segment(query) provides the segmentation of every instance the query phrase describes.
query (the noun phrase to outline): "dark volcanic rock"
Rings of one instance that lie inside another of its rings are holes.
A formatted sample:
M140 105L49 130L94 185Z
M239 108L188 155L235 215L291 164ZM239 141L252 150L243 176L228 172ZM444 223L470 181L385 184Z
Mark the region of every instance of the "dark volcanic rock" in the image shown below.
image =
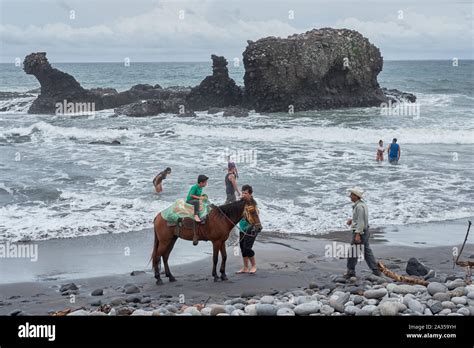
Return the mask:
M255 42L250 41L243 55L245 68L245 103L259 111L271 112L282 111L288 112L293 107L294 111L342 107L375 106L388 101L379 86L376 75L382 70L383 60L379 50L358 32L344 29L319 28L302 34L296 34L284 39L272 37L261 39Z
M233 107L219 108L213 107L208 109L208 114L215 114L221 112L223 112L223 116L245 117L249 116L249 112L247 109L238 107Z
M132 117L141 117L157 115L161 113L168 113L177 114L181 116L195 116L195 114L190 110L187 107L186 101L182 98L171 98L162 100L155 99L147 100L123 106L115 109L114 111L116 115L124 115Z
M27 74L33 75L37 78L41 85L41 93L33 103L28 112L31 113L55 113L56 109L56 103L62 103L66 100L73 103L95 103L95 109L99 109L101 105L100 96L81 87L79 83L70 75L53 68L49 63L44 52L38 53L33 53L25 57L23 64L24 70Z
M171 99L171 95L183 98L189 93L189 89L181 89L177 91L171 90L164 90L158 85L153 86L145 84L134 85L130 90L118 93L115 89L109 88L97 88L90 90L85 89L70 75L52 67L48 61L44 52L33 53L24 58L24 69L27 74L32 74L37 78L41 85L41 93L33 103L28 112L31 113L40 113L53 114L57 112L56 103L72 103L81 104L90 103L93 107L93 111L98 110L118 107L124 105L134 103L141 100L154 99Z
M408 275L421 276L425 276L429 271L429 269L418 261L416 258L413 257L409 259L406 267L406 271Z
M94 89L90 89L90 91L101 96L109 95L113 95L118 94L117 90L113 88L92 88Z
M118 145L122 144L119 142L121 141L115 140L111 141L95 141L89 142L89 144L98 145Z
M228 76L227 61L224 57L213 55L211 56L213 63L213 74L207 77L201 82L199 86L192 88L187 100L190 106L194 110L207 110L211 107L223 107L240 105L242 98L242 91L236 84L234 80Z
M413 103L416 102L416 96L410 93L400 91L396 89L392 89L382 88L382 91L385 95L392 103L405 102L409 102Z

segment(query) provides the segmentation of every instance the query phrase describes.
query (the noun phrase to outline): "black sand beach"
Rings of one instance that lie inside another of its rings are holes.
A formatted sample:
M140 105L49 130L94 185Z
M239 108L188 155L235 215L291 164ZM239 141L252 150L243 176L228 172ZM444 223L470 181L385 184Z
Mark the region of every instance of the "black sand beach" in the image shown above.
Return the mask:
M257 274L234 274L241 266L241 257L234 255L234 246L228 247L227 273L230 280L215 282L211 276L211 243L201 242L198 247L193 247L190 242L178 241L174 253L189 253L191 258L201 253L204 257L196 261L173 265L173 254L170 258L171 271L178 281L170 284L164 277L164 285L157 286L147 260L150 255L152 240L152 232L147 230L134 233L96 236L59 240L50 240L39 243L39 257L37 263L22 259L2 259L2 274L11 281L0 285L0 315L19 314L46 315L56 311L84 309L91 312L106 304L122 305L127 303L133 308L149 311L171 303L187 306L199 304L222 303L229 300L242 297L248 298L285 293L289 291L314 289L311 292L327 289L334 291L351 285L342 283L339 276L345 272L345 259L324 256L327 248L333 244L348 241L349 232L338 232L318 237L294 234L260 234L255 246L258 268ZM437 277L465 277L465 271L457 267L453 269L452 247L460 247L462 239L450 245L432 247L406 246L391 244L382 230L373 229L372 245L376 258L397 273L405 274L406 263L411 257L415 257L429 268L435 270ZM352 285L359 286L362 292L367 284L360 283L371 274L364 261L357 266L358 280ZM60 292L61 285L74 283L79 289L71 292ZM474 244L467 244L463 252L463 259L474 253ZM133 298L123 290L133 283L138 289ZM103 289L103 296L91 296L92 291ZM19 282L14 279L24 279L28 276L35 278L28 281ZM123 250L130 247L130 255L125 257ZM454 230L445 232L456 234Z

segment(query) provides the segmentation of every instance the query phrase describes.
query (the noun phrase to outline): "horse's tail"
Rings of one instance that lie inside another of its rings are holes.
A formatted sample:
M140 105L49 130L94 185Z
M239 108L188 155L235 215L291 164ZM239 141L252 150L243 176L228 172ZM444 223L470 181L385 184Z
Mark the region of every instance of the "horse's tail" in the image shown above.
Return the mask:
M156 266L158 266L160 260L157 260L158 255L157 254L159 244L159 240L157 236L156 229L155 221L158 216L158 214L153 221L154 227L154 245L152 253L150 260L152 263L152 268L155 272L157 271Z

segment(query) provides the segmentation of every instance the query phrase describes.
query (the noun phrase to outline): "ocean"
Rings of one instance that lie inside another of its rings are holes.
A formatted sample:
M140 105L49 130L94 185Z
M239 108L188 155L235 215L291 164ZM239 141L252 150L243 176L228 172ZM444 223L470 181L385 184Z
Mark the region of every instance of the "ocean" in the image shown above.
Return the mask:
M210 177L205 192L215 204L223 203L225 199L226 156L231 155L237 163L240 185L249 184L253 186L265 232L277 231L291 233L320 234L345 228L345 221L351 214L351 205L345 191L354 184L365 189L371 227L399 226L474 217L474 78L474 61L460 61L457 67L450 61L386 61L378 80L381 86L413 93L417 96L417 111L406 114L388 114L378 107L306 111L308 112L263 114L252 112L245 118L226 117L199 112L195 118L160 115L142 118L114 117L113 110L96 111L93 115L30 115L26 113L34 98L20 98L0 101L0 108L7 107L9 111L0 113L0 241L28 241L112 233L124 233L151 228L155 215L179 198L183 198L200 173ZM211 62L195 63L131 63L128 67L118 63L84 63L52 64L56 68L71 74L86 88L111 87L121 91L139 83L190 86L196 85L211 72ZM0 91L25 91L39 87L38 81L13 64L0 64ZM397 166L375 162L377 143L381 138L387 146L395 136L401 147L401 160ZM166 167L172 167L172 174L164 182L164 193L154 194L152 178ZM229 63L229 74L239 85L243 85L244 68ZM91 142L110 142L118 139L120 145L91 144Z

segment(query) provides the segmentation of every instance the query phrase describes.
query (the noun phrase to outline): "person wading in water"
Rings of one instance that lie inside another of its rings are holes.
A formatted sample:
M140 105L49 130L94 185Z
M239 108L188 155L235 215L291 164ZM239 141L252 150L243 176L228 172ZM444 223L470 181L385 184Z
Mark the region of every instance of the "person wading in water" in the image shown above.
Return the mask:
M239 197L241 195L238 188L237 183L237 171L235 163L229 161L228 166L228 172L225 177L226 195L226 199L225 204L231 203L236 201L236 197L235 193L236 191Z
M395 138L391 141L393 142L389 145L387 150L389 163L394 164L398 164L398 162L400 158L400 153L401 153L399 144L397 144L397 139Z
M165 170L157 174L153 180L153 182L155 189L156 193L158 193L162 192L163 188L162 187L162 182L167 176L171 174L171 168L169 167L168 166Z
M379 140L378 146L376 154L376 160L377 162L382 161L384 161L384 154L385 150L384 148L383 141L381 140Z

